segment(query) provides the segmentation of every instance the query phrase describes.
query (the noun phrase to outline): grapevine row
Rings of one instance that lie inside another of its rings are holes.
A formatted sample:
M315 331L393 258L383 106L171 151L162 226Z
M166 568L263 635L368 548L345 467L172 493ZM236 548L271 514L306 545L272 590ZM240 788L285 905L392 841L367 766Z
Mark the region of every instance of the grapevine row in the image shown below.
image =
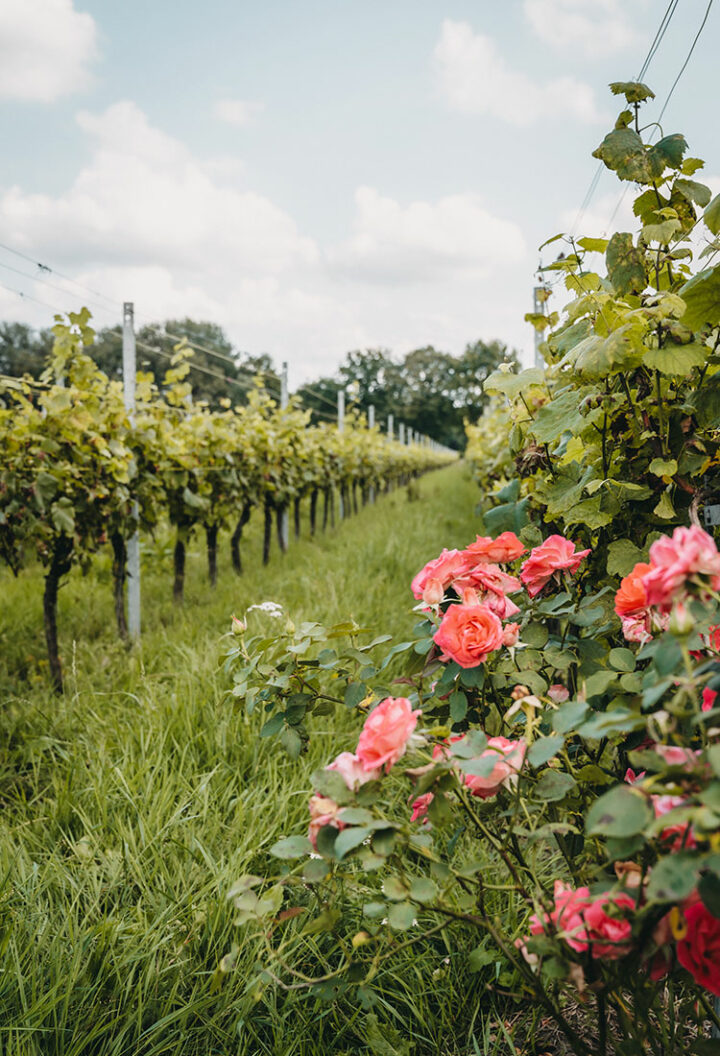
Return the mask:
M315 533L321 503L323 526L334 522L336 495L349 513L357 509L358 499L405 482L448 461L448 456L419 445L406 446L386 439L351 412L341 433L335 425L309 426L309 414L294 400L283 410L258 386L243 406L233 407L228 400L220 412L190 401L188 350L179 348L160 390L149 375L137 374L137 405L131 419L124 406L122 386L101 372L86 351L93 341L87 309L56 322L53 352L40 387L29 379L0 381L0 556L15 574L30 561L39 560L44 569L44 622L53 685L62 689L62 671L57 642L57 597L60 580L76 565L87 568L99 547L112 545L114 604L119 633L126 637L124 597L127 541L137 529L151 532L167 518L175 533L173 595L178 603L183 599L186 544L195 530L205 531L210 581L216 583L218 534L229 527L233 569L241 573L240 538L254 508L264 516L263 562L268 562L274 521L282 550L286 547L281 525L291 507L298 533L301 500L309 498L311 535Z

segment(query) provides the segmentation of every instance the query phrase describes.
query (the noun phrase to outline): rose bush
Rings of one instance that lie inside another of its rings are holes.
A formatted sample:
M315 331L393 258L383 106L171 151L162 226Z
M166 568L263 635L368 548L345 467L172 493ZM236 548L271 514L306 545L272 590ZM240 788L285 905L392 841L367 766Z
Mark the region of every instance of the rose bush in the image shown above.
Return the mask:
M677 135L646 146L629 125L648 89L640 85L616 85L630 104L598 152L608 166L647 187L635 209L644 227L639 240L581 240L554 266L576 297L562 323L545 316L547 372L497 373L488 386L505 398L470 435L478 475L489 496L483 500L484 536L429 561L411 582L418 618L413 637L379 658L380 642L339 649L317 627L245 650L241 690L272 713L263 727L286 738L299 696L305 713L329 698L360 708L365 723L349 762L316 771L308 788L311 838L293 830L271 850L280 865L240 882L232 895L242 924L264 948L255 985L262 991L301 987L370 1009L379 1004L383 975L407 949L450 951L480 977L477 998L553 1020L571 1052L587 1056L711 1053L720 940L720 674L716 637L720 618L720 558L714 538L698 525L700 503L713 495L720 450L715 354L720 316L709 295L718 279L712 268L691 279L684 245L705 190L689 178L698 167ZM607 248L608 277L587 271L584 258ZM720 202L704 211L711 235L720 231ZM357 761L373 770L368 781L355 781ZM316 971L308 970L308 936L314 944Z

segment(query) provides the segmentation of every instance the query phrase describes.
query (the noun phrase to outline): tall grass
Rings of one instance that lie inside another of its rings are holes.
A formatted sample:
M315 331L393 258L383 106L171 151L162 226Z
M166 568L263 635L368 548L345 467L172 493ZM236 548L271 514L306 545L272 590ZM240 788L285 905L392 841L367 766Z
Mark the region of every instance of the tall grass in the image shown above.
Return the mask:
M258 527L251 525L244 551L246 573L237 579L223 551L217 590L207 587L202 551L191 551L184 609L172 606L169 558L162 542L145 547L143 574L143 645L129 654L114 638L108 564L102 558L88 577L73 573L61 594L60 613L67 693L60 699L49 692L41 645L41 577L36 570L0 579L3 709L0 719L0 1051L6 1056L199 1056L264 1053L283 1056L365 1052L454 1054L495 1052L477 986L442 943L419 954L407 954L384 978L376 1021L348 1003L324 1004L302 993L246 992L248 980L257 976L253 943L241 944L236 969L216 991L210 983L218 963L237 937L225 894L238 874L263 870L269 844L306 824L308 776L337 747L333 735L347 731L349 744L357 732L355 718L342 713L316 720L309 753L293 763L273 744L258 739L258 727L228 695L219 664L230 615L264 599L280 602L293 618L332 622L351 616L382 631L404 636L414 623L408 586L411 575L443 546L464 545L474 537L476 490L460 465L422 479L416 502L397 490L326 536L300 541L262 568Z

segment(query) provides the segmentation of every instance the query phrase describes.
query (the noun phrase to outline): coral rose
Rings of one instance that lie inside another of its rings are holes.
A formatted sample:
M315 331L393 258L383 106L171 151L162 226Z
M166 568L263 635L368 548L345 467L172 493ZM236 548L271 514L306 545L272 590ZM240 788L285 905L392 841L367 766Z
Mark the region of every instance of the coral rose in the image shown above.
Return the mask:
M638 614L648 609L647 592L642 578L650 571L652 566L647 563L640 562L636 564L630 573L621 580L620 587L615 596L615 611L620 617Z
M416 726L421 710L413 710L411 703L407 698L386 698L368 715L359 739L356 754L366 772L376 771L385 766L387 771L405 754L408 741Z
M350 791L356 791L364 784L381 776L381 769L371 770L366 770L358 756L349 752L344 752L339 754L335 760L324 769L339 773Z
M650 548L651 569L643 578L649 605L656 605L665 610L669 609L673 600L687 589L689 580L695 577L707 578L715 586L720 576L720 555L712 537L694 524L691 528L677 527L671 537L664 536L654 542Z
M592 898L588 887L574 889L556 880L554 893L555 907L548 920L543 921L536 915L531 917L530 930L533 935L545 933L550 920L554 925L555 929L571 948L578 952L590 951L591 956L613 960L622 957L630 951L631 923L627 918L618 914L618 910L635 910L635 901L626 892L608 893Z
M526 548L512 531L507 531L495 538L477 536L476 542L469 545L465 552L477 561L496 563L505 563L514 561L526 552Z
M556 573L565 570L571 573L576 572L583 559L590 553L590 549L576 552L574 543L559 535L552 535L532 550L530 556L521 567L520 578L525 585L531 597L536 596Z
M687 929L685 937L677 942L677 956L679 961L690 973L697 983L715 995L720 997L720 920L711 914L700 901L685 910L685 918Z
M466 571L468 562L466 554L457 550L450 550L444 549L436 559L429 562L412 580L411 587L414 597L419 600L423 598L423 592L430 581L437 581L445 590L452 581Z
M434 640L442 651L442 658L453 660L464 668L472 668L484 662L489 655L503 645L503 627L500 619L488 606L480 604L458 604L449 606L444 615L440 626L433 636Z

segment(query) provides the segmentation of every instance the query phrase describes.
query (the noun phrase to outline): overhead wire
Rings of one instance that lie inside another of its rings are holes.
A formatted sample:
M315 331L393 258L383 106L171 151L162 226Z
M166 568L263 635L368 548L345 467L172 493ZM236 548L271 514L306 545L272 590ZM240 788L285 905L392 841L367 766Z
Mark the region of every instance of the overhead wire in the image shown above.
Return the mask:
M690 48L687 56L669 92L658 117L658 122L660 122L676 88L686 69L706 24L713 4L714 0L709 0L704 16L699 28Z
M640 81L645 75L665 35L679 3L679 0L670 0L657 31L635 80ZM572 236L576 233L581 220L587 210L599 183L605 167L604 163L600 160L590 183L571 228Z
M115 308L119 308L120 304L106 295L83 284L74 279L55 268L41 262L25 253L10 246L0 241L0 248L34 265L42 272L51 273L64 280L71 283L83 291L105 300Z
M33 275L12 266L0 260L0 267L32 281L46 286L51 289L70 296L70 291L37 275ZM110 313L110 309L92 302L87 302L101 311Z
M709 0L704 16L686 57L665 99L657 119L656 126L650 136L656 134L660 122L680 80L687 67L708 19L714 0ZM631 185L626 183L617 201L603 233L609 230L628 193Z
M14 294L24 300L28 300L49 309L55 313L63 314L64 309L60 309L53 305L39 299L18 289L11 287L0 281L0 287Z
M322 402L324 402L329 406L335 409L337 405L333 400L306 384L300 386L297 390L297 395L302 395L302 393L307 393Z

